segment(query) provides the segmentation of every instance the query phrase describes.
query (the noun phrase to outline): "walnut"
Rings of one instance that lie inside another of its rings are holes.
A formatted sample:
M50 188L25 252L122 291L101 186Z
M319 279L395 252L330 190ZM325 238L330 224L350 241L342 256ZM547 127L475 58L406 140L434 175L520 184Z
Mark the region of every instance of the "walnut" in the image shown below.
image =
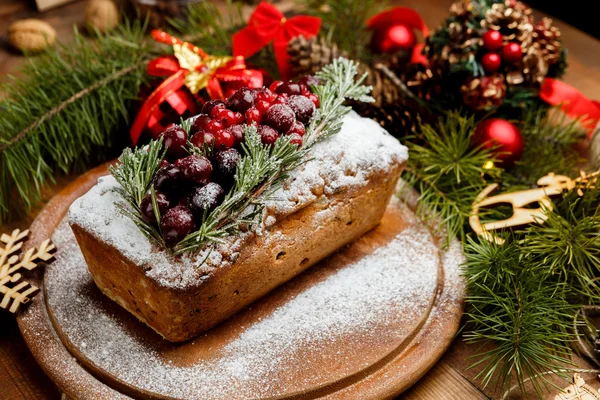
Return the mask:
M115 3L111 0L91 0L86 9L86 27L91 31L97 30L101 32L106 32L111 30L116 27L119 21L119 12Z
M10 44L15 48L23 52L34 52L41 51L53 45L56 39L56 31L51 25L44 21L36 19L25 19L14 22L10 25L8 31L8 39Z

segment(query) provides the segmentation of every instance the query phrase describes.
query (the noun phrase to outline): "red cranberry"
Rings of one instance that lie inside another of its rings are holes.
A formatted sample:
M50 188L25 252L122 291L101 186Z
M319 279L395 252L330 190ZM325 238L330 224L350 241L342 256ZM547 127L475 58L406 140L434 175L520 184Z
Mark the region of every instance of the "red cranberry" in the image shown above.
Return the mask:
M249 125L256 125L260 123L261 121L262 116L260 112L255 107L251 107L245 112L245 116L246 122Z
M183 157L187 154L185 148L187 141L188 136L186 132L182 127L177 125L173 125L164 131L159 135L163 137L163 144L167 149L167 153L170 157L175 158Z
M222 187L216 183L211 182L201 188L197 188L195 193L192 198L192 203L194 207L197 212L202 213L206 211L209 212L213 210L223 201L224 195L224 191Z
M150 192L143 197L140 207L142 215L144 219L148 222L152 223L156 221L154 213L153 205ZM164 215L171 206L171 202L165 193L159 191L155 191L157 204L158 203L159 215Z
M292 135L295 134L301 136L299 137L303 137L305 133L305 125L298 121L295 121L294 125L292 127L287 133L288 135Z
M265 100L258 100L256 103L255 107L261 114L265 114L271 105L271 103Z
M289 96L288 103L289 106L293 111L297 120L301 122L305 125L308 125L313 116L315 112L315 106L313 102L304 96L298 95Z
M196 183L201 184L207 183L209 181L212 171L212 166L210 162L206 157L195 155L191 155L176 161L175 166L179 167L185 180Z
M169 192L175 188L180 183L181 177L181 171L179 167L172 165L166 165L168 166L161 167L156 173L153 179L153 184L156 189Z
M235 120L234 124L243 124L245 120L244 116L243 114L239 112L235 112L234 114L235 116Z
M236 117L236 113L230 110L226 109L221 109L219 113L218 117L222 123L225 127L235 124L237 121Z
M277 131L271 127L266 125L260 125L257 131L260 137L263 144L271 145L274 144L279 137L279 135Z
M233 135L229 129L223 129L215 134L215 149L222 150L233 147L235 140Z
M288 95L286 94L280 94L282 95L278 95L272 103L273 104L287 104L288 100Z
M281 133L285 133L290 130L294 123L296 119L293 110L289 106L282 104L274 104L267 112L265 115L265 124L270 126L276 130Z
M234 143L233 146L237 146L243 142L244 138L244 129L242 124L235 124L226 129L229 130L232 135L234 139Z
M220 151L216 153L214 158L215 164L215 168L218 173L220 177L231 178L235 175L238 163L241 159L241 154L235 149L231 148L226 150Z
M197 116L197 117L192 125L190 132L193 135L197 133L205 130L206 126L211 119L208 115L201 114Z
M221 100L209 100L203 105L202 110L201 109L202 114L211 115L211 113L214 107L225 107L225 103Z
M266 101L270 104L277 96L268 89L264 88L256 93L256 101Z
M301 146L303 142L303 138L299 135L295 133L288 136L290 136L290 143L294 144L298 146Z
M308 99L312 101L316 108L319 108L320 106L320 101L319 97L315 94L311 94L307 96Z
M214 135L219 131L223 129L223 124L219 121L215 119L213 119L207 124L206 129L208 132L213 134Z
M283 84L285 82L278 80L280 81L276 81L272 82L270 86L269 87L270 91L275 92L277 88Z
M240 112L244 112L254 105L255 98L255 94L253 90L246 88L240 88L232 95L228 98L227 103L228 108Z
M167 160L163 159L160 163L159 168L165 167L171 165Z
M181 205L178 205L167 211L161 219L161 229L165 242L168 247L172 247L182 240L191 232L195 229L194 216L189 208Z
M311 87L319 85L319 81L315 76L311 75L306 75L300 79L298 83L302 86L304 86L309 90L307 91L312 92Z
M301 87L298 83L290 82L285 82L277 87L274 91L275 93L280 94L297 95L301 95L302 93Z
M194 146L202 149L205 143L210 146L214 146L215 138L213 134L208 132L199 132L190 139L190 141Z

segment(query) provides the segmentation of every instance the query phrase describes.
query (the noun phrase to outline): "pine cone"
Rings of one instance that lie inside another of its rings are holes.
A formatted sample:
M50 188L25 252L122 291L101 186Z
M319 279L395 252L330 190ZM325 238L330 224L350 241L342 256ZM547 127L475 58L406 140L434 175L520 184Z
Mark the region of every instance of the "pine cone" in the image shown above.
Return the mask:
M532 43L532 38L533 26L531 20L532 9L517 1L511 0L505 0L505 2L493 4L490 9L486 11L486 15L482 23L483 28L498 30L503 36L506 42L516 41L520 43L524 53L527 52Z
M373 103L364 103L356 102L352 103L353 109L363 117L370 118L374 120L395 137L400 138L410 135L417 135L421 133L421 125L425 123L432 123L433 117L429 110L420 106L417 102L409 98L398 98L395 102L382 106L377 106Z
M379 107L395 102L396 100L400 98L400 88L392 80L392 79L379 69L370 66L364 63L360 63L358 67L358 76L362 76L366 72L367 76L363 83L374 87L371 94L375 101L373 104Z
M555 26L553 26L551 19L544 17L535 27L532 34L533 40L533 47L540 52L542 57L548 65L556 63L560 58L562 50L561 33L559 29Z
M301 35L290 40L288 44L287 51L290 56L290 61L293 71L296 76L307 75L311 75L317 72L324 66L332 62L336 58L342 55L335 43L330 43L323 37L307 39Z
M461 88L464 103L474 110L485 110L499 106L503 101L506 94L506 87L504 83L504 77L500 74L492 76L488 76L481 78L470 78Z
M421 99L429 100L441 93L441 84L447 80L447 66L438 59L431 63L430 67L424 67L419 64L415 65L405 74L404 79L408 88Z

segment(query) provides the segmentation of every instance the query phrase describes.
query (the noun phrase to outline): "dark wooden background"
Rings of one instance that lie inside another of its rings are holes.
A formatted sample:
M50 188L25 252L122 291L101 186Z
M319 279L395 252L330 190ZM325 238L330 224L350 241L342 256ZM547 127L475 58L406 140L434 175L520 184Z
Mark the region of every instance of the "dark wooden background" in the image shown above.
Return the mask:
M0 400L46 399L60 399L60 392L44 374L24 344L13 316L0 312ZM478 369L467 369L472 362L469 358L476 349L463 343L459 336L449 350L421 381L400 398L407 399L439 400L444 399L466 400L492 398L497 399L503 396L493 387L484 387L475 379ZM569 51L569 69L564 81L579 89L582 93L591 98L600 99L600 41L566 23L558 21L565 44ZM14 20L30 17L42 18L56 28L60 40L67 41L72 35L73 23L82 28L87 1L80 0L42 14L35 12L30 2L19 0L0 0L0 37L5 37L9 23ZM452 0L396 0L392 3L411 7L420 12L429 27L434 28L446 17ZM589 30L584 20L594 13L591 7L594 2L581 1L569 2L529 1L535 8L536 4L556 13L557 8L550 5L559 5L560 16L567 7L579 7L583 27ZM0 46L0 81L6 81L8 72L18 75L18 67L24 60L22 56L4 46ZM28 215L0 226L0 232L6 232L18 227L23 229L28 227L36 214L36 209ZM75 177L59 176L56 184L44 189L44 198L49 199ZM600 382L595 382L595 374L583 374L591 386L600 387ZM593 366L577 356L574 361L581 368L589 369ZM559 387L565 387L568 383L556 380ZM557 391L545 397L553 400ZM536 11L536 19L545 14ZM563 15L576 14L571 9Z

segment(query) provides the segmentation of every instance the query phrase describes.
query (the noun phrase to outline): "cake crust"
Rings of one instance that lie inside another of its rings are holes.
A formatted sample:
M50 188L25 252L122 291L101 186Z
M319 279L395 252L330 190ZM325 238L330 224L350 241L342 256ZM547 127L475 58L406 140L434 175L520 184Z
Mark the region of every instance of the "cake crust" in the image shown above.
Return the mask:
M176 342L185 341L207 330L365 233L378 224L393 193L406 158L406 149L374 123L354 114L346 118L344 127L334 140L318 144L313 159L297 170L267 205L267 213L262 229L231 238L210 253L200 254L196 258L167 256L141 236L129 232L131 222L118 215L113 201L119 202L119 193L113 178L104 178L103 187L75 202L70 215L70 223L87 262L91 274L101 291L125 308L168 340ZM102 196L103 202L113 206L113 215L103 223L100 219L106 217L93 202ZM130 250L127 246L137 247L137 253ZM104 231L106 224L117 224ZM84 216L84 209L93 214Z

